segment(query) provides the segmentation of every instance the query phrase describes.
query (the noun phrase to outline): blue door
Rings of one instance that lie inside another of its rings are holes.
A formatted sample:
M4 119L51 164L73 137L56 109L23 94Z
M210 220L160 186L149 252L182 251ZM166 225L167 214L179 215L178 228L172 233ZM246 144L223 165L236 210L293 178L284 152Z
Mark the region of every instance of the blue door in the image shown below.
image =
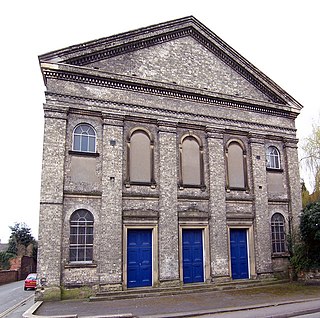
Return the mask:
M138 287L152 286L152 229L129 229L127 235L127 288Z
M203 252L203 246L202 229L183 229L182 234L182 239L183 261L183 282L188 283L203 282L204 280Z
M247 238L247 229L230 229L230 242L231 264L232 279L245 279L249 278L248 261Z

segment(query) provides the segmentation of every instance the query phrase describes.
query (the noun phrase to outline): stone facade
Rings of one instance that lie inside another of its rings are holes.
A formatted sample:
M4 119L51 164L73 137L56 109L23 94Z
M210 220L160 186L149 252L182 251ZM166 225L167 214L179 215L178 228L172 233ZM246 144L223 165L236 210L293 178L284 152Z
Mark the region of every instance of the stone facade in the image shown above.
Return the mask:
M302 108L300 104L192 16L94 41L42 55L39 59L46 87L45 117L39 243L38 272L45 288L70 287L88 285L98 290L124 290L132 287L182 285L190 282L211 283L241 278L253 279L267 277L286 272L288 255L284 236L290 234L297 225L301 205L296 133L294 120ZM88 149L84 144L89 132L85 129L92 131L93 149ZM270 150L275 149L275 166L270 165ZM79 212L87 215L75 220L75 213ZM78 137L83 144L77 145ZM77 127L82 131L78 136Z

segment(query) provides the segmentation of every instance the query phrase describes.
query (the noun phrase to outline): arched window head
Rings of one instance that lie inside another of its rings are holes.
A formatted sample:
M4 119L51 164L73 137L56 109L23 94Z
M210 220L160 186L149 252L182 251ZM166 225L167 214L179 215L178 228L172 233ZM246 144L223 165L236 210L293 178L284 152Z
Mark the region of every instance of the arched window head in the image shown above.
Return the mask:
M153 143L151 139L151 135L146 131L142 129L137 129L132 132L128 140L127 147L128 154L127 159L127 184L155 184L154 177L153 157L154 157Z
M203 169L203 158L202 154L201 147L198 140L193 136L188 136L184 138L183 137L180 147L180 185L183 187L194 186L198 187L200 186L204 186Z
M271 221L272 242L272 249L273 253L282 253L286 252L285 230L285 221L283 215L279 213L276 213L272 216Z
M247 190L248 186L247 185L247 175L246 158L243 147L239 142L235 141L231 141L227 146L226 152L227 166L227 188L233 190L231 189L240 190Z
M93 258L93 230L94 220L93 216L89 211L84 209L80 209L75 211L70 218L70 245L69 254L70 262L92 262Z
M267 157L266 155L267 161L267 168L276 169L280 169L280 155L279 151L276 147L272 146L269 146L267 150Z
M96 151L96 133L92 126L88 124L80 124L75 127L75 128L73 132L73 150L75 151L86 152L95 153Z

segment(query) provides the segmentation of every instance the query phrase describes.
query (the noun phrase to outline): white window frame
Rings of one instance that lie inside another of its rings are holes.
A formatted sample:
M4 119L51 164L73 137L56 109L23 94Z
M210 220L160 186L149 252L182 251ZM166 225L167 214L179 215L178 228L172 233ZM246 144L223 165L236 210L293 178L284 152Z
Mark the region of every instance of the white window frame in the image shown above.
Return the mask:
M95 129L89 124L85 123L81 123L76 126L73 131L72 138L72 149L73 151L89 153L96 153L96 143L97 135ZM88 142L87 149L82 149L82 144L84 136L88 137ZM75 137L79 137L80 139L79 145L79 149L76 149L75 144ZM91 142L94 142L94 145L93 150L90 150ZM79 133L75 131L78 129L80 128L82 131ZM89 132L91 129L94 133ZM85 130L84 126L85 127L87 128Z

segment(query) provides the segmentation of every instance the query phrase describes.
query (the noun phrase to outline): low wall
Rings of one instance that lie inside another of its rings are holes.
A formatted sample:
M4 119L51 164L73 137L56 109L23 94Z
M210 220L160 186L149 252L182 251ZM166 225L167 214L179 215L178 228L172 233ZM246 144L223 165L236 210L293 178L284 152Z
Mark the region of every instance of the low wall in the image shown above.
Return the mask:
M16 270L2 270L4 271L0 271L0 284L3 284L12 282L17 281L19 276L19 272Z
M297 275L297 277L298 281L302 281L308 284L313 284L320 285L320 270L318 269L312 269L314 270L304 271L300 271Z

